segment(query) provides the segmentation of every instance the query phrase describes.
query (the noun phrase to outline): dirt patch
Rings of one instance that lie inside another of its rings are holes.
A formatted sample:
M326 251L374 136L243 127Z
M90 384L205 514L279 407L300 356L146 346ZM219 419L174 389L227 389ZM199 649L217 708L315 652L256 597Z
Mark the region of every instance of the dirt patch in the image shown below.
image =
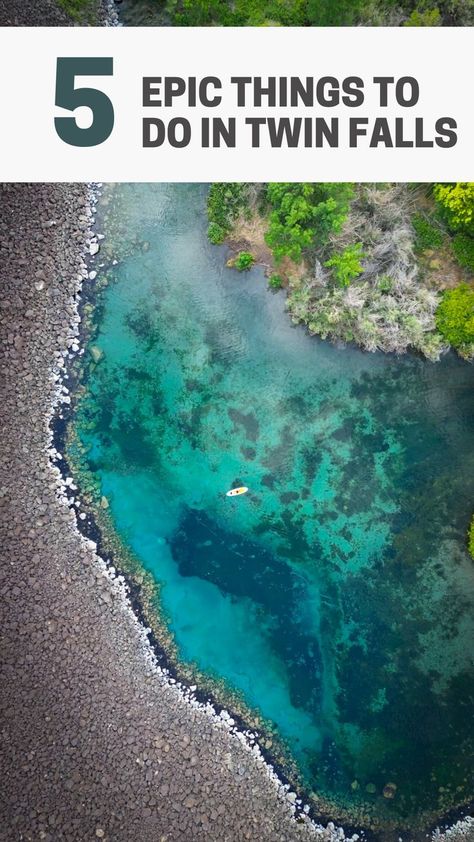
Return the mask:
M266 274L270 274L274 267L274 261L272 253L265 241L265 235L267 228L266 219L258 214L253 214L250 220L241 215L233 225L233 229L226 242L234 252L247 251L251 252L258 264L264 266Z
M464 282L473 285L474 281L473 275L467 270L462 268L456 260L448 242L439 249L433 250L427 250L418 256L419 265L422 273L424 283L428 286L437 290L441 290L453 288Z
M240 216L233 225L233 229L226 242L235 254L241 251L249 251L254 256L256 264L263 266L267 277L273 274L278 274L286 285L290 277L301 278L308 274L309 269L305 262L297 263L285 256L277 266L271 250L265 241L265 236L268 226L267 218L255 212L250 219Z
M436 290L452 289L462 283L474 284L474 277L472 273L460 266L453 252L450 235L444 231L444 242L440 248L428 249L417 255L417 259L424 284ZM432 217L436 210L436 205L432 195L423 190L418 190L415 195L415 209L422 214L426 214L428 218Z

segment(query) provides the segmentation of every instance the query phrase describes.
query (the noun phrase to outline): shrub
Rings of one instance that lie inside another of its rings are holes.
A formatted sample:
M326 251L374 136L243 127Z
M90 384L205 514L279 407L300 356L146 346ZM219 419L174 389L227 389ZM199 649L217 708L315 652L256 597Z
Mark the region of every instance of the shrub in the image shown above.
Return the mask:
M271 25L294 26L303 26L309 23L307 5L307 0L236 0L232 3L227 0L167 0L167 11L173 23L182 26L205 26L217 24L223 26L264 26ZM349 10L356 0L344 0L346 5ZM323 0L329 8L332 4L332 0ZM359 5L362 0L357 0Z
M462 284L455 288L445 291L436 312L436 325L442 336L455 348L469 356L474 350L474 290L466 284Z
M393 287L393 281L391 277L387 275L383 275L379 277L377 285L380 292L384 294L387 294L391 292Z
M308 0L307 9L308 20L311 25L320 26L349 26L354 24L359 21L360 14L365 4L362 0L328 0Z
M462 233L459 233L454 237L452 242L453 250L457 260L461 266L468 269L474 273L474 238Z
M208 238L212 244L216 245L221 244L224 240L226 236L227 232L222 226L215 222L211 222L208 228Z
M420 214L416 214L412 217L411 221L416 234L415 245L415 252L422 252L429 249L441 248L443 242L443 235L440 229L424 216Z
M268 282L269 287L275 290L281 289L283 286L283 281L282 277L276 274L272 274L269 279Z
M277 262L286 256L296 262L301 261L303 252L316 242L320 247L326 243L330 233L340 230L346 218L350 201L353 196L353 185L342 183L269 183L267 190L267 198L272 208L269 219L269 228L265 238L272 251Z
M234 262L234 267L239 271L245 271L250 269L253 264L255 260L253 256L250 252L240 252L237 256Z
M404 22L404 26L415 27L439 26L442 25L442 21L441 14L438 8L435 8L430 10L420 11L416 9L412 11L408 19Z
M342 287L346 287L350 285L351 281L361 274L363 270L360 260L366 255L362 251L362 244L361 242L347 246L341 253L333 255L324 265L328 268L332 268L332 274L338 286Z
M212 243L217 244L222 243L232 227L234 220L248 207L248 185L244 183L213 183L209 191L207 205L209 223L208 236Z
M468 548L471 555L474 559L474 515L473 515L468 533Z
M434 184L434 195L442 213L446 219L449 226L453 231L459 231L474 234L474 183L458 183L454 184Z

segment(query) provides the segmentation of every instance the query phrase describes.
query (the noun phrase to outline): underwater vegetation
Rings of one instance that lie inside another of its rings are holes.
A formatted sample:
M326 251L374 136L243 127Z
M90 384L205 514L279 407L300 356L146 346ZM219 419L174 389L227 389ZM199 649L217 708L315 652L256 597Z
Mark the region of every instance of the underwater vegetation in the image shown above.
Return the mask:
M173 636L179 661L220 682L230 700L237 691L251 720L256 712L267 721L265 744L283 742L316 808L366 826L419 828L472 797L474 686L474 569L465 543L474 495L472 366L451 353L435 364L418 357L363 353L356 347L336 348L292 326L284 311L285 293L269 292L261 267L238 273L225 267L226 249L213 247L206 238L206 188L198 185L118 185L105 196L103 260L119 260L108 271L109 283L102 295L82 396L73 427L82 456L82 483L92 477L99 509L104 498L119 539L160 587L155 608ZM249 494L228 499L226 490L246 484Z

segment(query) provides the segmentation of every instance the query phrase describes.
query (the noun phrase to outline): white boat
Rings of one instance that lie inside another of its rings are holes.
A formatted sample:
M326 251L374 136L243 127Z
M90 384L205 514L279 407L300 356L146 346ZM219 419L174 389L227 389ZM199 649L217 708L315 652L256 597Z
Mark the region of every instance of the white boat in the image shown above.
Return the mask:
M242 486L230 490L226 492L226 496L231 497L241 495L249 491L248 487Z

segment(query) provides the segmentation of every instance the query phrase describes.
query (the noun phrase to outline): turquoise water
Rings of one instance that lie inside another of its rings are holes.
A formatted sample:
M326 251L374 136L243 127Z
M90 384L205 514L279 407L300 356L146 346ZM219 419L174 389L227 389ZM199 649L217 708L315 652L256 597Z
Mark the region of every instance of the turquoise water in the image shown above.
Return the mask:
M323 343L292 326L284 308L284 293L269 293L261 269L239 274L225 267L226 249L211 246L206 240L205 185L117 185L103 204L106 246L117 261L97 312L98 332L94 340L104 357L87 372L87 389L74 425L87 450L88 469L98 478L120 536L161 585L161 603L182 658L241 692L249 706L271 721L289 747L307 788L334 805L334 814L369 815L381 825L414 826L424 813L439 814L473 794L474 632L474 566L465 549L465 534L474 503L474 368L449 354L437 365L412 357L396 358ZM224 493L237 483L249 486L249 494L229 500ZM382 796L387 783L395 784L393 799Z

